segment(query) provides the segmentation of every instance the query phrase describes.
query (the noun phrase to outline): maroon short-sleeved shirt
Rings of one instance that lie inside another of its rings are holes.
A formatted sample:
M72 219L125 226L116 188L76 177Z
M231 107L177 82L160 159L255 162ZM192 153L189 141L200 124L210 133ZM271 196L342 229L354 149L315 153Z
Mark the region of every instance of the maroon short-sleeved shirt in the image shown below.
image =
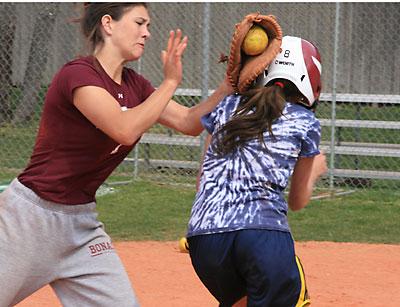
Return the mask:
M85 57L70 62L64 65L53 79L47 93L39 129L33 152L29 163L25 170L18 176L20 182L31 189L44 199L63 204L73 205L87 203L95 200L95 193L98 188L127 155L134 146L121 146L92 124L73 104L72 98L74 89L84 86L96 86L104 88L120 103L121 107L131 108L140 104L154 91L154 87L144 78L131 69L124 68L121 85L117 84L108 76L99 63L94 57Z

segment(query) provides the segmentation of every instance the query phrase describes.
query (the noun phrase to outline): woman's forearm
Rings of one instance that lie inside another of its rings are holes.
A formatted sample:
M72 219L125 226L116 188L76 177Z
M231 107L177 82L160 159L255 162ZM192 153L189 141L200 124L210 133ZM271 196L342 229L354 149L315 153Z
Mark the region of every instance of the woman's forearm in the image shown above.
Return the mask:
M204 101L192 107L186 107L172 100L165 109L159 120L159 123L187 135L198 136L203 130L201 123L201 117L206 114L211 112L222 99L233 93L233 89L225 79L214 92Z

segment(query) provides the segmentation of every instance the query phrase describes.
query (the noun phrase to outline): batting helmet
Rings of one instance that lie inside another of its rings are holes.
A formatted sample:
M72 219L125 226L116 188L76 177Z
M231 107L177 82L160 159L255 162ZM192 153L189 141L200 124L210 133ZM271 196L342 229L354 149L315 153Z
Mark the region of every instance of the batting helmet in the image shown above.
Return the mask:
M286 79L292 82L305 97L307 100L307 105L311 107L318 98L321 92L321 58L317 47L308 41L298 37L288 36L284 36L282 40L281 51L274 60L266 69L264 73L260 75L256 84L264 86L274 79Z

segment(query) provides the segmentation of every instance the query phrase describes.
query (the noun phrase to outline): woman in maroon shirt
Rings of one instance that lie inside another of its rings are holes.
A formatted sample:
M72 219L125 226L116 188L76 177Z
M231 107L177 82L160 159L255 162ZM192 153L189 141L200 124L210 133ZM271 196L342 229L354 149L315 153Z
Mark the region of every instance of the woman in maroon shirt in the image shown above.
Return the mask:
M164 79L157 89L133 70L125 67L126 63L137 60L141 57L150 34L148 27L150 22L147 6L142 3L87 3L81 21L82 29L92 48L91 55L71 61L63 66L54 77L47 93L37 138L30 162L26 168L0 196L0 295L0 306L14 305L45 285L50 284L64 306L137 306L138 302L122 264L100 222L96 219L95 194L97 189L123 160L147 130L157 122L188 135L199 135L203 129L200 120L201 116L211 111L219 101L234 90L225 79L207 100L191 108L184 107L171 99L182 78L182 56L187 45L187 37L183 37L180 30L170 32L167 46L161 55Z

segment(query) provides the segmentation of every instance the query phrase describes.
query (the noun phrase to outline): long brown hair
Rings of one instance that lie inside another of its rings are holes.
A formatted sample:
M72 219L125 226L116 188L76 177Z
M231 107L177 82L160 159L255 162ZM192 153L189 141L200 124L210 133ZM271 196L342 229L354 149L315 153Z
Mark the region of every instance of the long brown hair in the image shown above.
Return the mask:
M248 141L257 138L261 144L265 147L264 138L264 132L268 131L273 138L272 123L281 116L285 105L285 101L299 102L302 98L300 93L291 81L280 79L276 79L267 86L259 88L252 88L242 94L238 107L234 112L232 116L216 133L216 141L214 149L219 156L223 156L228 154L243 146Z
M113 19L117 21L121 19L125 12L129 9L136 6L142 6L148 8L146 3L136 2L86 2L82 5L84 6L83 14L81 18L75 20L76 22L80 22L82 32L87 41L88 46L91 53L95 50L96 46L100 43L103 43L103 39L100 28L101 18L105 15L110 15Z

